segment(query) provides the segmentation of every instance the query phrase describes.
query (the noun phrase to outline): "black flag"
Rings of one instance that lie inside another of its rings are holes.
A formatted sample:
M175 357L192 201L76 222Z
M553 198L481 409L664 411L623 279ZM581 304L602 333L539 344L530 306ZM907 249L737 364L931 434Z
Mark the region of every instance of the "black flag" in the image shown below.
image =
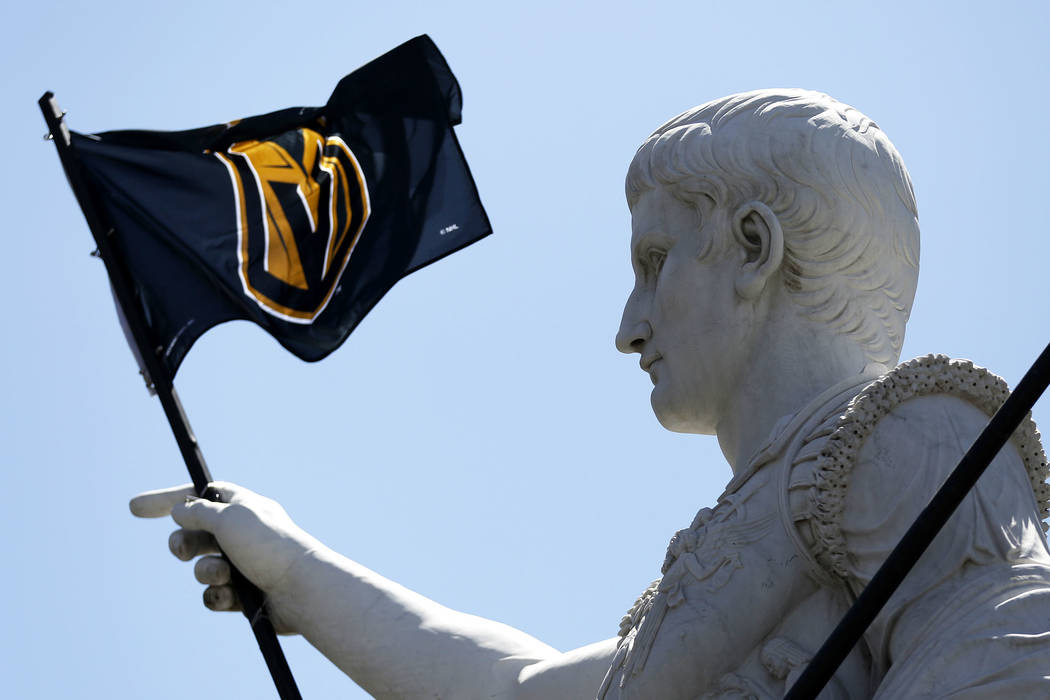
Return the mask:
M73 133L71 145L83 182L114 232L114 249L125 265L158 357L172 376L195 340L208 329L227 320L247 319L259 324L297 357L316 362L337 348L367 313L400 278L492 232L452 127L460 122L461 94L457 81L433 42L425 34L400 46L340 80L325 106L289 109L219 125L180 132L118 131L89 135Z

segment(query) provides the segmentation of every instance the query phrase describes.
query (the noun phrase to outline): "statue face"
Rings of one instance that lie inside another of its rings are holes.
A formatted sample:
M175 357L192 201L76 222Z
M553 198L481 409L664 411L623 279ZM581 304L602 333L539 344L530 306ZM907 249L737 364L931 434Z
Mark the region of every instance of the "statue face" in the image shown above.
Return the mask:
M746 304L737 296L734 284L743 251L733 245L728 253L713 252L698 260L701 241L713 236L718 240L732 240L727 213L713 205L699 211L682 203L663 187L644 193L632 210L631 254L636 280L624 310L616 345L624 353L640 353L640 366L648 372L654 386L650 399L655 413L663 426L677 432L713 434L748 356L752 317Z

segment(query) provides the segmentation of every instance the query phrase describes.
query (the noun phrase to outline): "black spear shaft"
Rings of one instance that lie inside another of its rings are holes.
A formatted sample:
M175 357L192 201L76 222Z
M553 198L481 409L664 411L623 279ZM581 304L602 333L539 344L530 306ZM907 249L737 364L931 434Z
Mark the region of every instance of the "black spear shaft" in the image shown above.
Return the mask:
M97 245L99 254L106 267L117 304L126 322L148 382L152 383L169 423L198 496L215 501L222 501L221 494L209 487L212 477L176 392L171 376L157 355L141 306L137 303L130 277L114 247L115 229L106 224L101 210L95 204L90 188L81 176L79 163L71 147L70 134L53 94L49 90L38 101L51 136L55 142L63 168ZM301 696L265 608L263 593L231 564L232 585L238 596L274 682L281 700L301 700Z
M961 460L955 469L893 550L787 694L784 700L811 700L818 695L932 541L966 496L1050 383L1050 343L1040 355Z

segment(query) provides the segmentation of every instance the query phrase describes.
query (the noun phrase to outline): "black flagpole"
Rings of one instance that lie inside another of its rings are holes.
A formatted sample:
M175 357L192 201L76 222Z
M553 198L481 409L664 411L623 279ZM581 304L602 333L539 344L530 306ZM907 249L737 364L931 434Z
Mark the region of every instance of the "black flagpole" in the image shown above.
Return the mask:
M89 188L80 176L79 164L71 147L70 134L53 94L49 90L38 101L49 130L49 135L55 142L63 168L97 245L99 255L106 267L118 307L127 323L147 384L151 384L161 403L198 496L215 501L221 501L220 493L209 487L212 478L177 394L171 377L153 350L154 346L141 307L135 300L134 289L129 276L113 246L114 229L106 224L101 211L96 207ZM265 607L263 593L231 565L232 582L274 682L281 700L302 700Z
M893 550L787 694L784 700L811 700L818 695L929 545L966 496L1050 383L1050 344L1043 351L961 460L952 473Z

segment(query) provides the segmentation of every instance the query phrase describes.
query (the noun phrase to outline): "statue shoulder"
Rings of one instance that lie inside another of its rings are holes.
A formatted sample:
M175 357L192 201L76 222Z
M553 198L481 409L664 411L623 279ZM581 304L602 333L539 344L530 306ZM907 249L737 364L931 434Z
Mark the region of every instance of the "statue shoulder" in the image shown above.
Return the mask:
M921 462L918 455L952 440L951 424L957 421L985 423L1004 402L1010 393L1005 380L967 360L954 360L942 355L927 355L904 363L870 383L851 400L823 445L816 463L810 526L815 543L814 554L823 569L843 578L847 576L847 550L842 528L849 488L859 488L853 473L866 443L875 436L882 461L896 463L902 468L917 468ZM1012 435L1011 441L1026 472L1045 531L1050 504L1050 486L1046 482L1049 469L1038 431L1029 414ZM952 448L966 450L968 444Z

